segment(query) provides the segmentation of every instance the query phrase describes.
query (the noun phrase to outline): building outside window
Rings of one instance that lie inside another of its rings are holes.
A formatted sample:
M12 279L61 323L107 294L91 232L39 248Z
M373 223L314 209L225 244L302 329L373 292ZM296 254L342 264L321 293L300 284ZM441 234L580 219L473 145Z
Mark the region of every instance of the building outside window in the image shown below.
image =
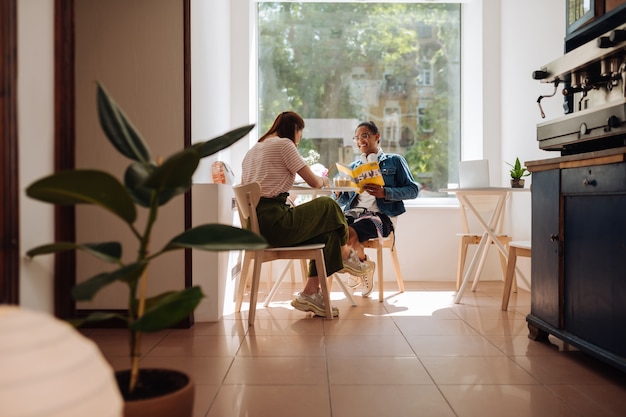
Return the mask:
M265 131L280 111L295 110L307 121L304 136L299 148L303 156L319 155L318 162L329 168L337 161L348 163L354 160L356 150L352 138L356 125L361 121L374 121L380 129L382 150L404 155L415 177L423 186L422 197L439 196L437 190L448 186L450 172L454 172L460 158L460 44L460 3L424 3L268 2L260 1L257 5L258 37L258 117L260 131Z

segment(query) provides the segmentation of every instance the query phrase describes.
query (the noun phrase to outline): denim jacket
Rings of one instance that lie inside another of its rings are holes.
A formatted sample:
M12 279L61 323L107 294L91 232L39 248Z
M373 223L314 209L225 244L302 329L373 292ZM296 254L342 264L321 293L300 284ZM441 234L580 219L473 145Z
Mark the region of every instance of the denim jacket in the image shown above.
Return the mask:
M406 160L401 155L395 154L386 154L379 149L378 156L378 160L384 181L385 198L376 198L379 211L391 217L399 215L406 211L403 201L404 200L417 198L419 191L419 185L414 179L410 171ZM345 192L340 194L337 200L338 204L346 210L357 205L358 200L356 192ZM361 160L357 160L349 165L353 169L362 164Z

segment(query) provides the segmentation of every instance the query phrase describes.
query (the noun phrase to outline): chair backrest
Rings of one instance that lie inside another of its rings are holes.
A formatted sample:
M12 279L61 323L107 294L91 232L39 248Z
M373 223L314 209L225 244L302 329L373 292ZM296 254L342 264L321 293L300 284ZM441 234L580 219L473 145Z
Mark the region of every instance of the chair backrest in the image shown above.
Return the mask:
M261 190L259 184L255 182L249 184L233 186L233 190L239 214L241 225L242 228L246 228L260 235L260 232L256 210L257 205L260 199Z

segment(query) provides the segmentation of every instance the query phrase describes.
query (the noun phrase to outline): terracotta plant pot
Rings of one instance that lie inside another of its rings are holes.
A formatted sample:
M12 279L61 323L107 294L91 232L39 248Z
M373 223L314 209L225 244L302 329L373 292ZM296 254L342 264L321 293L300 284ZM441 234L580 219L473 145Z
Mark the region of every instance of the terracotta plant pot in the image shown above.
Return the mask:
M116 371L116 378L124 400L124 417L168 417L172 416L183 417L192 417L193 413L194 395L195 387L193 382L189 376L182 372L168 369L139 369L139 384L131 396L127 393L130 374L130 370Z
M514 188L524 188L525 180L522 178L518 179L511 179L511 187Z

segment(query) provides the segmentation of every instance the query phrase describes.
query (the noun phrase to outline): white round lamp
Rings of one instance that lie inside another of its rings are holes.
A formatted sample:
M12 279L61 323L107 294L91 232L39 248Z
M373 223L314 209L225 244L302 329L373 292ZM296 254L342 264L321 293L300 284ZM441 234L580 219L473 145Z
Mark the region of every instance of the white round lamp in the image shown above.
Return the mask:
M0 306L0 414L4 417L33 417L37 416L56 417L120 417L123 413L123 401L116 382L113 369L106 361L95 343L82 335L70 325L46 313L31 311L14 306Z

